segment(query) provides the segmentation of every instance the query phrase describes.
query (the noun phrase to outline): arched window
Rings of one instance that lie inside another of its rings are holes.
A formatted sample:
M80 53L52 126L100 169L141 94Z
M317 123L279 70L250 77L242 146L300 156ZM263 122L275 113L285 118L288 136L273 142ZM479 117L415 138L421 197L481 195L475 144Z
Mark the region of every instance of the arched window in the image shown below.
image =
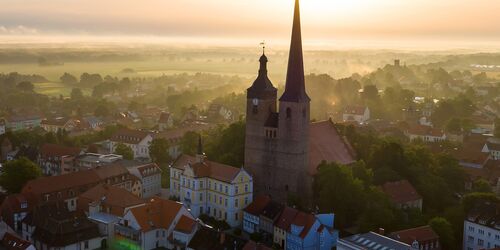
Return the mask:
M286 118L291 118L291 108L288 107L286 110Z
M306 110L307 109L303 108L302 113L304 118L306 118Z

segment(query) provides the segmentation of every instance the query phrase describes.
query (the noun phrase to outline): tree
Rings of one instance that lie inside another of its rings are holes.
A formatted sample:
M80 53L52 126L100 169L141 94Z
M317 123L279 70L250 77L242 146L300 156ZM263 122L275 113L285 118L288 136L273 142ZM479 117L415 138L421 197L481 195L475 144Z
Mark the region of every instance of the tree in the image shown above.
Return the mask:
M446 131L450 133L456 134L460 134L462 131L462 123L460 119L455 117L448 121L448 122L446 125Z
M118 143L114 151L115 154L122 155L124 159L129 160L133 160L134 158L134 154L132 149L124 144L120 143Z
M74 85L78 83L78 79L74 76L66 72L60 77L60 81L65 84L72 85Z
M435 217L429 221L429 224L434 231L438 234L443 250L447 250L456 249L456 243L454 235L453 227L452 227L451 223L444 218L440 217Z
M83 93L80 88L73 88L71 92L71 96L70 94L72 100L79 100L83 99Z
M366 85L363 90L363 95L366 99L370 100L374 100L378 98L379 96L378 92L378 88L374 85Z
M0 185L10 193L19 193L25 184L29 181L41 176L41 169L33 162L26 158L22 157L20 159L8 162L3 166L3 171L0 175Z
M97 117L107 117L109 114L110 113L107 105L102 103L98 105L95 110L94 113Z
M195 132L191 131L187 131L184 135L181 140L180 145L181 150L184 154L191 155L195 155L197 151L197 149L199 134Z
M34 90L34 86L31 82L25 81L23 81L19 83L18 82L17 87L18 89L24 92L28 92L27 93L35 91Z
M169 148L170 148L169 142L165 139L154 139L149 147L150 156L155 163L160 164L164 164L168 163L171 159L169 152Z
M479 179L475 181L474 180L473 186L472 188L473 192L484 193L493 193L492 188L488 181L487 181L483 179Z

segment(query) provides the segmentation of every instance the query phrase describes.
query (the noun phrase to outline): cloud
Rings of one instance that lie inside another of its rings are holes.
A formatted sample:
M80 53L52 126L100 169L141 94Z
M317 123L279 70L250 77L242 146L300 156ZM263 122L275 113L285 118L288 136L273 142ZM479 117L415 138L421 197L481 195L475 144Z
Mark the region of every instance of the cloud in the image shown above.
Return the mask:
M37 29L28 27L21 25L16 26L12 27L8 27L1 25L0 26L0 35L35 35L39 34L39 31Z

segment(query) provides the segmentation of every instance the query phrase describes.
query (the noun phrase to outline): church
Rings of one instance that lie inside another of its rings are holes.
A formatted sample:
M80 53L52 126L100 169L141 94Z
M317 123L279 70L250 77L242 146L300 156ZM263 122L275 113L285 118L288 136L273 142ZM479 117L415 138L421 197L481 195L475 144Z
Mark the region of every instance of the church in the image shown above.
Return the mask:
M254 185L254 194L269 194L274 200L285 203L293 197L306 201L312 197L313 176L317 173L317 168L322 161L349 164L355 161L354 152L347 141L339 135L331 120L311 123L310 118L310 98L306 92L300 16L299 0L295 0L295 7L287 73L284 92L278 100L278 92L268 77L267 63L268 59L264 52L260 59L260 67L257 78L247 92L246 126L245 145L245 168L253 175Z

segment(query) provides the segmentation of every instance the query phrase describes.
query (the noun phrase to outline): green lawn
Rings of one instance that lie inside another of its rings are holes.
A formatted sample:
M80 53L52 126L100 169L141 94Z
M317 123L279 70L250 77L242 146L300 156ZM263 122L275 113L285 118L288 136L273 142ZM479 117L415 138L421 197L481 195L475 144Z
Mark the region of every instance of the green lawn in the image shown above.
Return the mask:
M65 85L61 83L53 82L47 82L43 83L36 83L34 84L36 92L42 94L50 96L57 96L61 95L65 96L69 96L73 87ZM83 94L90 94L91 90L87 89L83 89L81 90L85 93Z

